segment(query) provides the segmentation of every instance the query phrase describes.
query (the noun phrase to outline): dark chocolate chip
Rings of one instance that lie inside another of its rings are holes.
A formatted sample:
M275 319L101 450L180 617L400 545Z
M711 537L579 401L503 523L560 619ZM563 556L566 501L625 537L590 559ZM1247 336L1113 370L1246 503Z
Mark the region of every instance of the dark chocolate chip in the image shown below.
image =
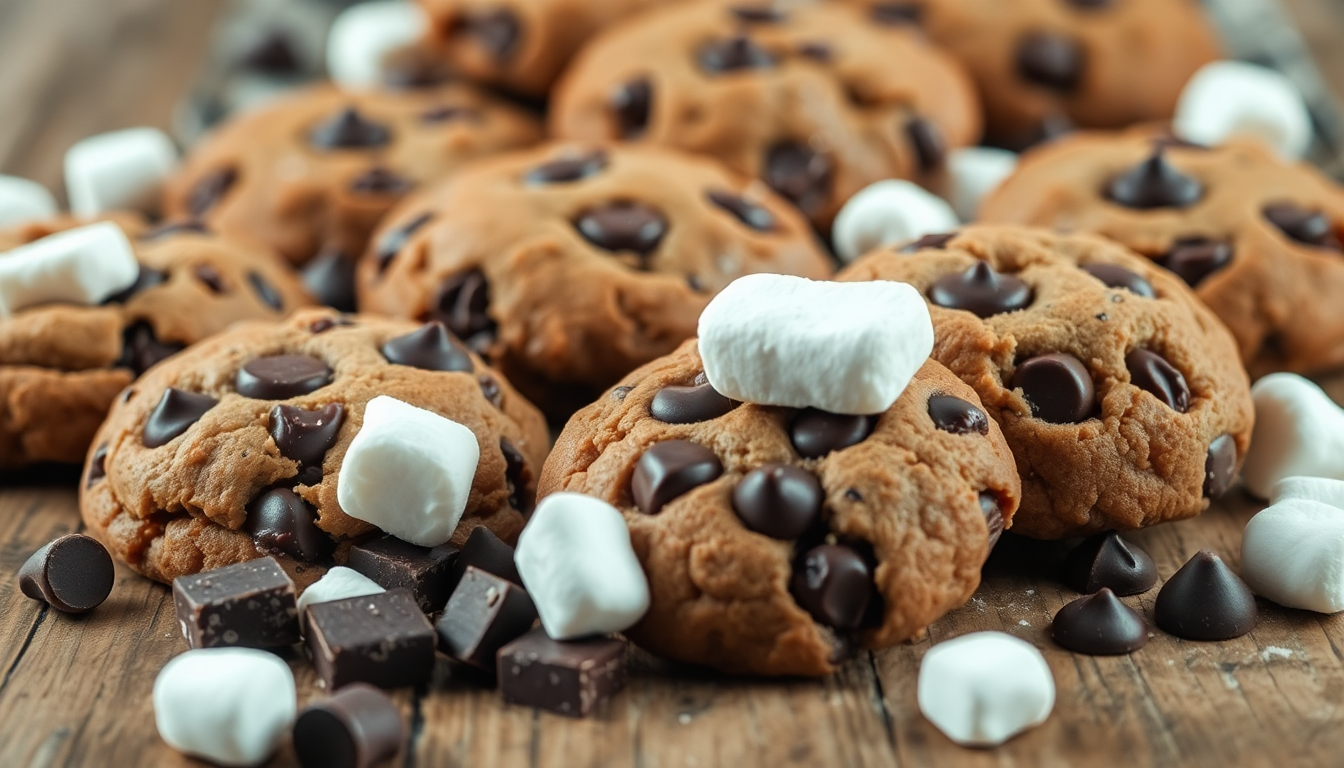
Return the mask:
M219 400L206 395L168 388L150 415L143 429L142 441L146 448L156 448L165 445L185 432L217 404Z
M332 381L333 372L325 363L314 357L303 355L275 355L253 359L239 370L235 384L237 392L245 397L272 400L286 399L310 393L327 385Z
M89 459L85 482L85 488L90 487L106 476L106 459L109 449L108 443L103 443L96 448Z
M451 332L461 339L465 340L469 347L480 352L493 341L497 326L488 313L490 300L489 285L482 271L476 268L470 271L449 276L441 285L431 309L431 317L444 323Z
M1143 210L1163 208L1185 208L1195 204L1202 198L1204 190L1200 181L1182 172L1167 162L1162 145L1155 145L1152 155L1135 166L1113 177L1106 185L1105 194L1109 200L1127 208Z
M1096 593L1079 598L1062 607L1055 615L1051 628L1052 637L1057 644L1069 650L1089 655L1116 655L1127 654L1142 648L1148 642L1148 627L1142 616L1122 602L1111 590L1104 588Z
M1258 613L1254 597L1245 583L1233 573L1217 555L1205 550L1197 553L1161 587L1154 605L1154 619L1158 627L1177 637L1190 640L1227 640L1247 634L1256 624Z
M1190 391L1182 373L1161 356L1149 350L1137 348L1126 355L1126 365L1129 371L1132 384L1152 394L1172 409L1181 413L1188 412L1190 401Z
M310 144L319 149L345 149L381 147L391 142L391 133L387 127L367 119L353 106L348 106L315 127L309 135Z
M986 261L978 261L963 272L945 275L937 279L929 289L929 299L937 306L968 311L982 318L1018 310L1029 306L1034 298L1032 288L1017 277L997 272Z
M335 542L316 525L316 510L289 488L275 488L265 492L249 505L246 530L251 534L258 549L275 554L283 554L302 562L315 562L327 559L334 549Z
M301 768L373 768L399 751L405 733L399 708L388 696L372 686L357 682L343 688L328 698L311 704L299 713L292 730L292 742Z
M1146 298L1155 298L1156 294L1151 284L1142 277L1127 269L1116 265L1101 263L1081 264L1082 269L1108 287L1126 289L1139 296Z
M989 491L979 493L978 501L988 529L988 545L991 552L1004 532L1005 523L998 495Z
M1237 469L1237 447L1232 435L1222 434L1211 442L1207 455L1205 466L1205 479L1203 489L1203 496L1216 500L1226 493L1231 486Z
M937 395L929 398L928 405L928 412L936 427L944 431L959 435L972 434L989 434L989 419L983 410L969 402L955 396Z
M345 417L345 407L338 403L331 403L317 410L306 410L293 406L281 404L274 407L269 416L270 422L269 431L282 455L302 465L320 467L327 452L335 443Z
M498 380L487 374L479 374L477 378L479 386L483 396L489 402L496 408L502 408L504 394L503 389Z
M897 252L904 253L912 253L927 249L945 249L946 245L960 233L950 232L948 233L938 233L925 235L900 247Z
M393 259L417 231L434 218L434 214L430 212L423 212L405 223L391 230L381 238L377 245L375 257L377 261L379 274L384 273Z
M139 265L136 279L129 287L109 297L103 301L103 305L116 304L124 304L136 295L143 291L166 282L168 278L167 274L143 265Z
M295 585L273 557L269 556L176 578L173 582L174 605L179 625L191 649L227 646L263 648L280 648L299 642L299 626Z
M454 659L488 670L494 671L498 650L530 630L537 618L537 611L529 594L518 585L469 565L461 580L449 599L442 616L435 625L440 649Z
M683 440L672 440L658 443L650 447L640 458L633 473L632 492L636 505L644 514L656 514L670 501L697 487L713 481L722 474L723 469L719 459L712 451L698 444Z
M1064 563L1063 580L1068 587L1083 594L1090 594L1106 588L1121 596L1135 595L1148 591L1156 582L1159 574L1151 558L1143 549L1124 540L1115 531L1107 531L1087 538L1070 552Z
M435 662L435 636L434 629L407 589L393 589L383 593L307 605L307 643L314 666L327 691L339 690L354 682L364 682L386 689L423 685L431 678Z
M1017 367L1009 384L1010 389L1021 388L1034 416L1046 422L1057 424L1078 423L1091 417L1096 408L1096 392L1088 369L1075 357L1065 353L1052 353L1028 359Z
M831 159L800 142L787 142L776 145L769 150L765 159L764 177L769 186L799 207L806 214L815 214L830 197L834 171Z
M247 279L251 287L263 304L278 312L284 310L284 301L279 291L264 278L258 271L248 271Z
M1309 245L1336 250L1344 250L1328 218L1318 210L1310 210L1293 203L1278 203L1265 206L1262 213L1266 219L1288 237L1298 242Z
M309 327L310 332L314 334L321 334L338 327L349 327L355 324L345 317L322 317L311 323Z
M506 463L505 472L506 484L509 494L509 503L512 508L525 514L530 511L531 504L525 495L527 487L524 477L527 468L525 456L507 439L501 437L499 445Z
M443 322L431 321L419 329L408 334L391 339L381 347L381 352L389 362L432 371L465 372L474 370L474 365L468 353L451 334Z
M708 199L715 205L731 214L751 229L759 231L771 231L775 225L774 216L767 209L731 192L712 190L707 193Z
M847 448L862 442L873 432L877 423L877 416L833 414L809 407L799 412L790 424L789 430L792 444L802 458L821 458L833 452Z
M947 146L941 131L936 124L926 118L915 116L905 123L905 132L914 150L919 172L930 173L942 167L946 158Z
M439 123L457 121L481 122L483 118L481 111L473 107L457 105L440 105L431 108L420 114L420 119L425 123Z
M1171 248L1157 263L1180 277L1190 286L1195 287L1208 276L1224 268L1231 263L1233 256L1233 248L1230 243L1200 238L1185 238L1175 242Z
M459 30L474 38L479 45L497 62L501 63L510 59L516 50L522 30L522 24L514 12L506 8L494 8L489 10L464 16L459 24Z
M152 327L147 322L142 321L131 324L123 333L123 349L117 365L130 368L139 376L158 363L184 349L186 345L159 341Z
M782 22L787 18L786 14L782 11L770 6L762 5L758 6L736 6L729 8L730 12L737 20L747 24L774 24Z
M657 210L642 203L631 201L615 201L585 210L575 221L575 226L587 241L602 249L615 252L629 251L645 257L657 249L668 228L668 220Z
M692 386L667 386L656 393L650 404L650 415L659 421L671 424L690 424L711 420L725 415L740 404L720 394L709 383Z
M458 548L446 543L432 548L418 546L389 535L385 535L350 547L347 565L386 589L404 589L409 590L420 609L428 614L442 609L450 595L455 584L452 577L459 555Z
M215 169L205 174L193 185L188 193L187 208L192 218L200 218L213 209L238 181L239 173L235 167L228 166Z
M357 194L387 196L400 196L409 191L413 186L413 182L409 179L381 166L375 166L365 171L350 182L350 190Z
M85 613L103 604L114 586L115 572L111 556L100 542L84 534L69 534L56 539L34 552L19 569L18 581L21 592L29 598L45 602L54 608L65 613Z
M1067 92L1074 90L1082 78L1086 56L1082 47L1073 39L1053 32L1038 31L1025 34L1019 41L1016 53L1016 68L1021 77L1030 82L1056 91Z
M239 65L248 69L274 75L288 75L297 73L303 68L301 59L289 34L285 30L277 29L265 30L257 42L246 50L238 60Z
M795 569L790 585L790 591L799 605L821 624L838 629L857 629L862 623L875 591L872 569L866 559L851 547L835 544L823 544L808 551Z
M214 266L209 264L198 264L193 269L193 275L200 282L204 284L209 291L215 294L222 294L228 291L222 276Z
M617 86L610 94L608 103L621 137L628 139L640 137L647 128L650 116L653 96L652 84L647 77L638 77Z
M772 54L756 45L750 38L744 35L736 35L730 38L713 40L703 44L697 52L697 60L701 69L707 72L717 74L732 72L745 69L766 68L774 66L776 61Z
M355 286L355 261L338 248L325 248L311 261L301 269L301 278L308 291L320 303L343 312L352 312L356 309Z
M871 6L870 11L871 18L877 23L886 25L899 26L918 24L923 20L925 9L921 2L886 2Z
M551 640L542 628L536 628L501 648L497 656L497 681L501 696L506 703L536 708L571 717L584 717L624 687L626 682L626 641L605 637L560 641Z
M824 64L831 63L834 59L834 49L828 43L820 41L809 41L798 44L797 50L798 55L816 62Z
M582 155L559 158L529 170L523 178L526 183L534 185L576 182L599 174L607 167L608 161L607 154L601 150L595 150Z
M1015 152L1022 153L1035 146L1050 142L1075 130L1075 125L1066 113L1056 111L1046 115L1029 128L999 138L995 145Z
M747 473L734 489L732 499L734 511L749 530L780 540L797 539L816 525L821 519L825 494L820 483L814 475L802 469L785 464L768 464Z

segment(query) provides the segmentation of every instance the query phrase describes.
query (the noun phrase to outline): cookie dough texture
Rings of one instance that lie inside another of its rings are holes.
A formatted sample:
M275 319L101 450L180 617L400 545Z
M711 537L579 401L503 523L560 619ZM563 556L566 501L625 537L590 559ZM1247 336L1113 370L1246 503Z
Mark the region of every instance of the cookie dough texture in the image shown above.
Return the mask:
M626 633L635 642L657 654L730 672L769 675L823 675L833 672L852 646L881 648L918 635L930 623L972 596L990 548L990 531L978 497L984 491L994 496L1008 525L1019 500L1020 484L1000 429L989 422L986 433L956 434L938 429L929 414L929 397L949 394L979 406L974 393L939 363L928 361L894 405L878 417L875 431L861 442L817 459L801 459L790 442L789 426L797 410L744 404L715 419L693 424L666 424L650 415L651 399L666 386L690 386L703 369L694 341L621 379L623 384L577 414L563 430L541 476L540 496L562 491L586 492L614 505L624 513L637 554L651 583L651 607L643 619ZM818 477L824 491L824 519L829 532L842 541L868 542L876 559L875 586L886 605L879 624L847 638L819 624L795 602L789 587L793 567L806 543L774 539L747 529L734 511L733 490L746 473L772 461L799 467ZM630 485L635 466L648 447L666 440L690 440L714 452L723 465L723 475L668 502L656 515L646 515L635 506Z
M927 248L910 254L887 248L867 255L837 276L841 280L897 280L913 285L926 295L940 277L962 273L980 261L1029 285L1033 295L1027 307L983 319L968 311L929 304L936 335L934 356L976 391L990 416L999 424L1015 456L1023 485L1023 501L1014 522L1014 532L1040 538L1079 536L1110 529L1127 530L1194 516L1210 505L1204 493L1208 457L1212 443L1225 434L1234 442L1237 467L1248 449L1254 417L1248 381L1228 332L1179 279L1116 244L1091 236L1064 236L1027 228L977 226L964 229L941 248ZM1067 353L1080 360L1092 377L1096 400L1092 416L1078 423L1055 424L1036 417L1022 390L1008 385L1018 367L1028 359L1054 353ZM1157 354L1180 373L1189 389L1189 408L1182 414L1134 383L1125 356L1140 347ZM1144 279L1156 293L1155 299L1107 286L1079 266L1116 265Z
M118 214L106 218L119 224L133 241L135 255L141 266L141 280L129 296L117 296L100 306L52 304L26 309L0 321L0 467L11 468L39 462L82 463L93 435L119 392L133 381L138 371L179 348L194 343L240 320L280 317L312 301L284 261L268 249L191 230L151 232L136 215ZM67 217L0 232L0 260L7 249L86 223Z
M1081 133L1027 153L1015 174L984 202L980 217L987 222L1029 224L1104 235L1162 263L1179 242L1195 239L1231 246L1231 261L1194 283L1195 292L1231 330L1241 356L1254 378L1276 371L1313 372L1344 365L1344 255L1340 250L1295 241L1265 216L1267 206L1286 203L1324 216L1337 241L1344 236L1344 190L1307 165L1287 162L1252 140L1236 140L1216 148L1169 146L1163 157L1172 168L1201 182L1204 196L1190 208L1139 210L1119 206L1105 198L1105 186L1111 178L1138 165L1153 153L1154 129L1142 128L1120 133Z
M673 146L716 157L735 170L770 182L821 227L827 229L844 201L869 184L885 178L906 178L936 188L943 182L945 151L977 142L982 124L972 85L960 66L911 28L875 23L861 7L835 3L784 3L774 8L758 3L729 4L720 0L695 0L662 7L604 31L579 54L554 91L549 122L553 136L586 140L621 139ZM642 93L643 110L627 105Z

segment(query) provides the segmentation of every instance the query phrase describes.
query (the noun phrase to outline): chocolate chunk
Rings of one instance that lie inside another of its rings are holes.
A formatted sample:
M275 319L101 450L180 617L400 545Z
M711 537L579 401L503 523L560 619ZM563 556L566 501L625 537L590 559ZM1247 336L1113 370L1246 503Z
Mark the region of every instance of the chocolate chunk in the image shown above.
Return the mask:
M452 569L447 583L449 593L456 589L465 574L468 567L473 567L485 573L504 579L522 587L522 580L515 563L515 548L502 541L493 531L483 526L478 526L471 531Z
M924 235L918 239L904 245L898 249L898 253L913 253L927 249L945 249L946 245L960 233L950 232Z
M381 352L389 362L432 371L465 372L474 370L474 365L468 353L449 332L444 323L437 321L430 321L414 332L391 339L382 345Z
M103 443L96 448L89 460L85 483L86 488L90 487L100 480L104 479L106 475L106 458L108 454L109 447L107 443Z
M172 582L177 619L190 648L232 646L263 648L283 647L300 641L295 586L274 557L265 557L178 578Z
M66 613L76 614L91 611L106 600L114 586L115 572L112 558L102 544L90 537L82 534L68 534L50 542L32 554L18 571L18 581L21 592L29 598L45 602L53 608Z
M856 445L866 439L876 429L877 416L833 414L809 407L799 412L789 426L791 443L802 458L822 458L830 453Z
M561 642L550 639L541 628L536 628L502 647L497 654L497 676L500 693L506 703L536 708L571 717L586 717L599 705L624 688L626 681L626 643L618 639L601 637Z
M719 190L712 190L707 193L708 199L715 205L733 215L741 222L753 230L765 232L775 228L775 219L769 210L733 193Z
M388 232L378 243L375 257L378 268L379 274L385 272L391 262L417 231L434 218L434 213L425 211L398 227Z
M977 433L983 435L989 433L989 421L984 411L971 403L953 396L937 395L929 398L928 405L928 412L936 427L944 431L960 435Z
M383 593L309 605L306 609L307 643L313 664L327 691L334 691L352 683L361 682L387 689L419 685L428 681L434 668L435 632L408 589L394 589Z
M729 9L730 13L739 21L748 24L775 24L784 21L787 17L784 12L767 5L757 6L734 6Z
M580 214L574 225L587 241L600 248L610 251L630 251L644 257L656 250L668 228L668 221L659 211L642 203L631 201L616 201L591 208Z
M139 265L136 279L130 286L104 300L102 305L119 304L124 304L136 295L143 291L166 282L168 278L167 274L161 271L153 269L142 264Z
M252 536L257 548L267 552L282 554L303 562L320 562L330 557L335 545L334 541L316 525L316 510L289 488L274 488L264 493L248 506L247 530Z
M143 320L129 325L123 333L123 351L116 365L129 368L138 376L150 368L185 348L183 344L159 341L151 325Z
M1063 580L1068 587L1085 595L1106 588L1121 596L1140 594L1150 589L1157 581L1158 573L1150 556L1142 549L1124 540L1114 531L1107 531L1087 538L1070 552L1064 564Z
M747 473L734 489L732 499L734 511L748 529L776 539L785 540L797 539L816 525L821 519L825 494L820 483L814 475L802 469L784 464L775 463L765 465Z
M1140 276L1122 267L1116 265L1100 263L1082 264L1081 268L1108 287L1128 290L1136 295L1146 298L1155 298L1156 294L1151 284Z
M207 288L211 293L218 294L223 294L228 292L222 276L214 266L209 264L198 264L193 269L193 276Z
M1137 348L1127 354L1125 359L1130 375L1132 384L1154 395L1170 408L1180 413L1188 412L1190 401L1190 391L1182 373L1161 356L1149 350Z
M759 47L746 35L736 35L729 38L712 40L703 44L697 52L697 61L701 69L708 73L719 74L733 72L738 70L773 67L776 62L775 57L769 52Z
M1061 647L1088 655L1118 655L1130 653L1143 647L1148 642L1148 627L1141 615L1123 603L1110 589L1103 588L1096 593L1079 598L1062 607L1055 615L1051 628L1052 637Z
M204 222L193 219L187 219L162 223L139 236L139 240L143 242L152 242L172 236L201 235L209 235L212 231Z
M647 77L639 77L618 85L610 94L608 103L621 137L627 139L639 138L646 131L650 117L653 95L652 85Z
M389 590L402 588L409 591L422 611L428 614L442 609L452 591L452 572L459 555L457 548L447 543L431 548L416 546L388 534L351 547L346 565Z
M301 768L372 768L395 755L400 749L405 730L399 708L389 697L374 687L359 682L343 688L327 699L311 704L299 713L292 730L292 742Z
M1232 484L1237 468L1237 448L1235 440L1228 434L1222 434L1211 442L1207 455L1205 466L1205 479L1203 487L1203 496L1216 500L1225 494Z
M435 626L441 650L452 658L488 670L494 670L498 650L531 629L538 616L531 597L519 585L469 565L449 600L442 616Z
M659 421L671 424L692 424L715 419L728 413L737 407L739 403L720 394L708 382L697 386L667 386L656 393L650 404L650 415Z
M482 12L465 15L459 23L458 30L470 36L497 62L502 63L508 61L515 53L522 29L522 24L514 12L506 8L494 8Z
M288 405L276 405L270 413L270 433L282 455L303 465L320 466L326 453L336 441L345 416L344 405L331 403L318 410L311 411Z
M353 149L381 147L391 142L391 133L386 126L368 120L353 106L348 106L315 127L308 136L311 145L319 149Z
M945 275L937 279L928 291L929 298L934 304L947 308L965 310L983 318L1024 308L1032 302L1034 292L1025 282L1013 276L997 272L987 262L979 261L963 272Z
M527 484L524 478L524 474L527 470L526 459L518 449L507 439L501 438L499 444L506 466L505 470L506 486L509 493L509 503L512 508L526 515L531 513L532 501L531 494L527 494Z
M924 173L929 173L941 168L946 158L947 149L946 142L938 126L928 119L917 116L910 119L905 125L906 135L914 149L918 170Z
M414 183L409 179L381 166L374 166L353 179L349 186L351 192L366 195L397 196L403 195L413 187Z
M310 393L328 385L332 379L333 373L325 363L314 357L303 355L274 355L254 359L248 363L237 373L235 386L238 393L248 398L277 400L291 398Z
M796 50L798 55L816 62L824 64L830 63L834 58L834 50L828 43L820 41L807 41L799 44Z
M925 10L921 2L887 2L871 6L870 11L871 18L877 23L886 25L899 26L919 24L923 19Z
M1262 213L1266 219L1292 240L1309 245L1336 250L1344 250L1329 219L1320 210L1310 210L1293 203L1277 203L1265 206Z
M288 33L281 29L270 29L264 31L260 39L239 58L238 64L248 69L275 75L287 75L297 73L303 69L300 57Z
M683 440L671 440L654 444L641 456L634 470L632 481L632 493L636 504L644 514L656 514L667 503L691 490L714 480L722 474L723 469L719 459L712 451L698 444Z
M1247 634L1256 624L1258 613L1254 598L1246 584L1231 571L1217 555L1205 550L1197 553L1161 587L1154 605L1154 619L1158 627L1177 637L1190 640L1227 640Z
M192 218L201 218L216 206L238 181L239 173L235 167L227 166L212 170L199 178L188 193L187 208Z
M1151 156L1128 170L1112 178L1106 185L1105 194L1109 200L1127 208L1145 210L1164 208L1186 208L1200 201L1203 195L1203 185L1196 179L1185 174L1167 162L1161 145L1156 145Z
M483 396L496 408L502 408L504 394L503 389L498 380L487 374L480 374L477 376L478 384Z
M986 491L979 494L979 505L985 518L988 530L988 545L991 552L1004 531L1004 519L997 494Z
M1019 40L1016 52L1016 68L1020 76L1030 83L1061 92L1069 92L1075 89L1081 80L1085 63L1085 51L1075 40L1053 32L1037 31L1028 33Z
M823 544L808 551L794 571L789 590L799 605L821 624L838 629L857 629L862 623L875 590L872 569L866 559L851 547L835 544Z
M495 338L497 326L489 314L490 294L489 284L480 268L450 276L442 282L431 309L432 319L439 320L454 334L479 353L488 348Z
M206 395L168 388L150 415L143 430L142 441L146 448L156 448L165 445L185 432L220 401Z
M343 312L352 312L356 309L355 286L356 262L339 249L325 248L311 261L301 268L301 278L308 291L320 303Z
M1035 417L1047 422L1057 424L1079 423L1091 417L1096 408L1096 392L1089 371L1076 357L1066 353L1053 353L1032 358L1020 364L1009 382L1009 389L1021 389Z
M1200 238L1185 238L1175 242L1171 248L1157 263L1183 279L1188 285L1195 287L1208 276L1224 268L1231 263L1233 256L1233 247L1229 243Z
M765 159L764 178L770 187L794 203L806 214L816 213L830 197L834 169L830 159L800 142L786 142L770 148Z
M532 185L576 182L596 175L603 171L609 162L605 152L601 150L594 150L582 155L562 158L551 161L532 169L525 174L524 181Z
M278 312L284 310L284 302L283 298L276 288L269 283L261 274L255 271L248 271L247 278L249 284L263 304Z

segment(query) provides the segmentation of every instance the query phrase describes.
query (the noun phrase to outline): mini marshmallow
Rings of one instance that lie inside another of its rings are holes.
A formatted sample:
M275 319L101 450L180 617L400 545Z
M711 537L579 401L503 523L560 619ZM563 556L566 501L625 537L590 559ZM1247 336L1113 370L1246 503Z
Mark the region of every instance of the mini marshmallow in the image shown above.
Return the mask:
M30 221L50 218L56 215L58 210L54 197L43 185L20 177L0 175L0 228L5 228Z
M226 766L256 766L266 761L287 735L296 715L296 688L292 673L285 662L269 652L239 648L215 648L188 651L168 661L155 680L152 696L157 729L162 739L173 749Z
M950 181L949 200L958 217L964 222L970 222L976 218L982 200L998 187L1016 168L1018 157L1015 153L1002 149L986 147L966 147L953 150L948 155L948 165Z
M1173 122L1174 132L1183 139L1210 146L1221 144L1233 136L1249 135L1261 139L1287 158L1298 159L1304 155L1311 142L1312 126L1310 114L1302 97L1290 79L1274 70L1241 61L1218 61L1206 65L1193 75L1182 91Z
M1291 476L1278 481L1273 487L1269 499L1271 505L1290 500L1304 500L1322 503L1339 510L1344 510L1344 481L1326 478L1299 476Z
M1334 613L1344 610L1344 516L1339 509L1316 501L1301 499L1290 499L1274 504L1252 517L1245 529L1242 544L1242 577L1253 592L1286 607L1303 609L1324 613Z
M27 307L54 302L63 302L96 305L132 285L139 275L139 267L130 241L118 226L109 221L58 233L0 254L0 317L5 317Z
M699 348L708 380L719 393L744 402L800 408L811 407L838 414L864 415L884 412L894 403L932 351L934 335L925 299L909 284L887 281L846 283L814 281L792 276L757 274L738 278L708 304L699 321Z
M1242 476L1247 489L1258 498L1268 498L1279 480L1293 476L1304 476L1344 479L1344 413L1319 386L1300 376L1288 373L1275 373L1261 379L1251 388L1256 414L1251 445L1242 469Z
M359 572L347 567L334 566L326 574L307 588L297 600L297 611L302 620L305 615L305 609L308 605L376 594L386 591L383 587Z
M425 547L439 546L449 540L464 512L479 460L479 445L473 432L463 425L439 415L384 395L370 400L365 409L362 426L348 448L338 477L337 500L346 514L372 524L402 540Z
M936 645L925 654L920 666L917 694L920 712L952 741L965 746L989 747L1001 744L1021 732L1042 723L1051 712L1055 698L1055 686L1051 672L1041 653L1031 644L1002 632L987 631L970 634Z
M560 492L542 499L519 538L514 558L523 583L533 601L547 635L558 641L622 631L637 623L650 606L649 584L631 544L629 532L622 514L605 501L578 493Z
M65 177L71 212L77 217L91 217L107 211L121 209L156 210L163 183L177 166L177 151L171 139L159 129L140 127L94 136L79 142L69 149L65 157Z
M354 89L377 87L381 82L383 59L389 52L412 43L422 37L429 25L426 15L416 3L397 0L358 4L345 10L336 19L330 29L327 45L327 68L332 81L345 88Z
M835 249L842 260L849 262L876 248L915 240L925 235L953 231L960 225L957 215L947 202L911 182L903 180L883 180L870 185L857 193L847 201L835 219L832 235Z

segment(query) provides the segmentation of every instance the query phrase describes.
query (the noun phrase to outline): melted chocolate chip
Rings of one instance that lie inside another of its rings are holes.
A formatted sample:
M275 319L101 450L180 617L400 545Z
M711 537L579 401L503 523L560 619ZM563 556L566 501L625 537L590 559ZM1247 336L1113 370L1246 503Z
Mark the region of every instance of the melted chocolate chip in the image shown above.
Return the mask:
M431 309L431 317L444 323L453 334L466 341L467 346L481 354L493 341L497 326L488 314L489 302L489 286L483 273L478 269L448 277L442 284Z
M1096 393L1089 371L1076 357L1063 353L1053 353L1028 359L1017 367L1008 386L1013 389L1021 389L1036 418L1055 424L1078 423L1091 417L1096 407Z
M521 21L511 10L504 8L495 8L490 10L464 16L459 23L458 30L470 36L497 62L504 62L511 59L516 50L522 29Z
M947 147L945 139L937 125L928 119L916 116L910 119L905 126L906 135L914 149L918 170L924 173L929 173L941 168L946 158Z
M138 266L137 278L129 287L109 297L103 301L103 305L116 304L124 304L136 295L148 289L161 284L167 281L168 275L161 271L153 269L142 264Z
M634 500L641 512L652 515L659 512L665 504L693 489L712 481L722 474L722 466L717 456L706 447L684 440L672 440L658 443L650 447L640 458L634 470L631 489Z
M413 235L434 218L434 214L430 212L423 212L399 226L387 232L378 243L375 257L377 262L379 274L385 272L393 259L408 242Z
M642 203L631 201L617 201L591 208L579 215L574 225L587 241L602 249L615 252L627 251L646 256L656 250L668 228L667 220L659 211Z
M350 184L350 190L355 193L364 195L397 196L403 195L411 189L413 185L412 181L381 166L374 166L353 179Z
M523 178L525 182L532 185L576 182L599 174L607 167L608 159L607 154L599 149L583 155L556 159L528 171Z
M309 135L310 144L319 149L347 149L380 147L390 143L391 133L385 126L368 120L353 106L349 106L314 128Z
M1053 32L1038 31L1028 33L1019 40L1016 53L1016 68L1021 77L1034 84L1057 91L1068 92L1076 88L1082 78L1085 56L1083 48L1073 39Z
M703 422L723 416L737 407L739 403L720 394L709 383L693 386L667 386L656 393L650 404L650 415L659 421L671 424L687 424Z
M936 427L941 430L960 435L969 434L989 434L989 420L983 410L964 400L953 396L939 395L928 398L928 412Z
M912 253L927 249L945 249L946 245L960 233L950 232L924 235L918 239L901 246L898 250L899 253Z
M139 376L156 364L184 349L186 345L159 341L152 327L146 322L135 322L123 332L123 348L117 366L130 368Z
M185 432L219 402L215 398L206 395L168 388L147 420L142 433L142 441L145 447L153 449L165 445Z
M1277 203L1266 206L1263 210L1264 217L1284 234L1295 241L1309 245L1336 250L1344 250L1328 218L1318 210L1310 210L1292 203Z
M952 309L965 310L983 318L1024 308L1032 302L1033 292L1030 286L1014 276L1002 274L994 270L987 262L977 261L964 272L946 275L936 280L929 290L929 299L936 305Z
M1061 647L1088 655L1118 655L1130 653L1143 647L1148 642L1148 627L1142 616L1122 602L1111 590L1103 588L1095 594L1079 598L1061 608L1054 618L1051 629L1052 637Z
M1117 265L1098 263L1080 265L1082 269L1108 287L1124 289L1144 298L1155 298L1156 294L1151 284L1146 280L1137 274Z
M1152 394L1172 409L1181 413L1187 412L1189 407L1190 393L1188 386L1181 372L1159 355L1148 350L1137 348L1126 355L1126 365L1130 373L1131 383Z
M333 403L312 411L282 404L275 406L270 413L270 433L282 455L305 466L320 467L327 451L334 445L345 417L344 405Z
M522 474L526 471L526 460L522 453L507 439L501 438L499 444L506 465L505 470L506 487L509 493L509 503L512 508L525 514L529 512L530 505L524 497L527 486Z
M257 548L263 551L282 554L304 562L315 562L328 558L334 549L334 543L316 524L316 511L293 491L285 488L267 490L248 507L247 530L252 536Z
M272 285L259 273L255 271L249 271L247 275L248 283L263 304L278 312L284 310L284 300L278 290Z
M1004 519L997 494L989 491L980 492L978 499L980 507L988 528L988 546L991 552L1004 532Z
M800 411L789 426L791 443L802 458L821 458L833 452L856 445L866 439L876 427L878 417L865 415L854 416L834 414L811 408Z
M86 476L85 487L90 487L106 476L106 459L109 448L107 443L103 443L96 448L89 460L89 464Z
M1227 640L1247 634L1256 624L1258 613L1253 595L1244 582L1233 573L1219 557L1208 551L1199 551L1161 587L1154 605L1154 619L1158 627L1175 636L1191 640Z
M1161 145L1155 145L1151 156L1132 168L1112 178L1106 186L1105 194L1108 199L1118 204L1132 209L1145 210L1164 208L1186 208L1198 202L1203 196L1203 186L1197 179L1185 174L1167 162Z
M285 354L257 358L247 363L237 374L235 385L238 393L248 398L277 400L295 397L313 392L329 384L333 375L332 371L323 361L310 356Z
M1205 481L1203 487L1203 496L1216 500L1226 493L1231 486L1237 469L1237 449L1235 440L1228 434L1222 434L1211 442L1207 455L1205 466Z
M713 40L702 45L697 53L697 60L701 69L710 73L721 74L745 69L768 68L774 66L776 61L772 54L756 45L750 38L744 35L736 35L726 39Z
M769 186L799 207L804 213L812 214L819 210L830 197L834 171L831 159L800 142L787 142L776 145L769 150L765 159L764 177Z
M794 572L790 585L790 591L799 605L821 624L839 629L857 629L862 623L875 591L872 569L866 559L851 547L835 544L823 544L808 551Z
M381 352L389 362L431 371L466 372L474 370L474 365L469 355L450 333L443 322L431 321L415 331L389 340L381 348Z
M301 278L304 285L318 302L343 312L352 312L356 310L355 285L355 261L338 248L325 248L316 257L301 269Z
M1121 596L1135 595L1148 591L1156 583L1158 576L1157 570L1150 556L1142 549L1120 538L1116 532L1108 531L1087 538L1070 552L1064 564L1063 579L1068 587L1085 595L1106 588Z
M1233 246L1229 243L1200 238L1187 238L1176 241L1168 252L1159 260L1159 264L1183 279L1188 285L1195 287L1208 276L1224 268L1231 263L1233 256Z
M731 192L712 190L707 193L708 199L715 205L733 215L741 222L750 228L757 231L771 231L775 225L774 216L767 209Z
M205 285L208 290L215 294L221 294L226 293L226 288L223 277L213 265L207 264L198 264L193 269L193 275L200 282Z
M882 25L900 26L918 24L922 21L925 11L921 2L888 2L874 5L870 8L871 19Z
M784 464L767 464L746 474L733 491L732 499L734 511L748 529L776 539L785 540L797 539L820 522L825 495L820 483L814 475L802 469Z
M236 183L239 175L237 169L231 166L214 169L202 176L190 189L187 200L187 209L193 218L200 218L214 208Z
M478 384L484 398L496 408L502 408L504 395L502 387L497 379L487 374L479 374L477 378Z
M627 139L637 138L645 132L649 121L653 96L652 84L647 77L639 77L619 85L611 92L608 103L621 137Z

